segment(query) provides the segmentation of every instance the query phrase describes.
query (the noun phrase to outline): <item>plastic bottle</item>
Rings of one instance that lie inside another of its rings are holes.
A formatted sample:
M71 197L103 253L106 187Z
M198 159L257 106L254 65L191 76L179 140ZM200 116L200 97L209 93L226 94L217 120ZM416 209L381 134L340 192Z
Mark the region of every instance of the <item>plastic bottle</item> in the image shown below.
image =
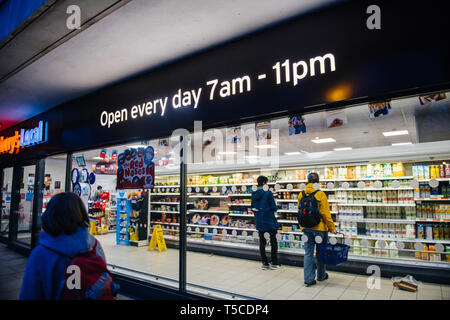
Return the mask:
M381 256L381 252L380 243L381 240L376 240L375 245L375 256L381 257L379 256Z
M376 223L376 237L381 238L382 232L382 224L380 223Z
M390 245L389 243L389 256L392 258L398 258L398 249L395 242L394 241L391 241Z
M367 246L363 246L362 248L361 246L361 254L364 256L368 256L369 254L369 248ZM450 247L449 248L450 250Z
M450 246L446 246L445 248L445 252L447 253L445 256L445 260L446 262L450 262Z
M388 233L388 237L391 238L395 238L395 224L391 224L393 223L389 224Z
M382 237L384 238L388 238L388 232L389 224L385 223L383 223L382 226Z
M372 237L376 237L376 227L375 223L370 223L369 226L370 232L370 236Z
M422 252L421 254L422 260L427 261L429 261L429 253L427 252ZM423 246L422 251L429 251L429 248L428 247L424 242Z
M351 225L351 236L357 236L357 223L355 222L354 221Z
M356 255L361 255L361 248L360 241L357 239L356 238L353 242L353 253Z
M429 244L431 245L428 246L428 250L434 252L434 253L429 252L429 260L432 261L440 261L440 257L439 254L435 253L436 251L434 245Z

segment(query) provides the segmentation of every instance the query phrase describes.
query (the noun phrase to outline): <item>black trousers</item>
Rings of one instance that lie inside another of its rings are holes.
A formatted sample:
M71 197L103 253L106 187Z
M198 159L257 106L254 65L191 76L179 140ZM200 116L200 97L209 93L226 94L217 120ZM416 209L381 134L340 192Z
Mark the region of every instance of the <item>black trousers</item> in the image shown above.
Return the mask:
M266 244L266 240L264 236L265 232L269 233L270 237L271 251L271 260L272 264L277 265L278 263L277 250L278 252L278 243L276 238L277 230L272 230L268 231L259 231L259 236L260 252L262 263L266 265L269 263L266 254L266 249L265 251Z

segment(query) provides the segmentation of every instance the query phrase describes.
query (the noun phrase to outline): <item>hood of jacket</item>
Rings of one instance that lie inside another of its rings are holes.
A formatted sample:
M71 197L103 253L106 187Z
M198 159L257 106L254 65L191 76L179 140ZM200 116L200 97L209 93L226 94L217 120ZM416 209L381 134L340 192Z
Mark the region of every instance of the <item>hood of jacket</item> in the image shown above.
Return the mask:
M79 253L89 251L91 247L89 236L89 232L88 228L78 227L77 232L71 235L61 234L55 237L52 236L46 232L42 232L39 238L39 243L43 245L60 253L70 256L74 256Z
M316 191L313 186L313 183L309 183L306 185L305 192L305 193L310 194L314 192L315 191Z
M258 188L258 190L252 193L252 197L254 201L258 201L261 200L265 193L265 192L262 188Z

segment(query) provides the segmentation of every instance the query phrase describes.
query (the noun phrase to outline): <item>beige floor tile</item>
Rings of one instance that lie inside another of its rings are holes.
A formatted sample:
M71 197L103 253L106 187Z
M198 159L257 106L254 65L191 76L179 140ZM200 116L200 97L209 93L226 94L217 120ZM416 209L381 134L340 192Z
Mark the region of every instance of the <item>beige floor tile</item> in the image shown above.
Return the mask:
M332 294L332 295L321 293L323 292L320 292L311 299L313 300L338 300L340 296L340 294Z
M392 300L416 300L417 298L417 293L409 292L400 292L395 290L392 292L391 299Z
M344 292L339 298L339 300L362 300L366 297L365 296L364 294L352 294L346 293Z
M390 300L391 298L391 296L390 295L378 294L373 293L369 293L365 296L364 300Z
M417 300L443 300L443 299L442 295L436 295L438 294L432 295L418 294L417 296Z

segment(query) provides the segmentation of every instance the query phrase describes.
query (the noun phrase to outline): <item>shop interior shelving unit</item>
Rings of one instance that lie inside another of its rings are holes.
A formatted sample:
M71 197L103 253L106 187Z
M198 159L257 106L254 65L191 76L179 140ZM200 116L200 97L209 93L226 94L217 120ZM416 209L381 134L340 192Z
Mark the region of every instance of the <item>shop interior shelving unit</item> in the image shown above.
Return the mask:
M303 255L302 234L296 220L298 194L305 188L306 180L297 176L299 170L319 172L321 179L320 187L328 196L331 213L337 227L347 243L351 245L349 260L373 262L381 261L393 264L419 265L438 268L449 268L450 231L450 199L448 194L432 195L427 188L431 178L413 176L412 166L417 164L440 165L442 161L403 162L405 171L396 176L385 176L384 172L378 172L379 176L349 176L349 169L367 166L367 162L348 165L326 165L290 167L267 173L270 179L269 186L274 193L277 205L281 206L276 215L280 226L278 237L280 252L293 255ZM259 171L246 168L240 169L235 166L226 170L223 166L214 172L189 172L188 199L188 243L196 243L213 248L222 247L248 249L258 251L258 242L252 214L249 210L252 188L255 184L253 177L259 175ZM150 197L151 209L149 219L151 226L157 223L162 225L167 240L177 240L179 233L179 176L172 174L157 174L156 187ZM439 186L438 191L446 191L450 178L438 177ZM412 188L411 181L419 181L420 188ZM201 177L210 176L210 181L201 181ZM333 177L329 177L324 171L333 171ZM238 179L240 175L249 177L249 180ZM208 207L201 208L206 202ZM236 177L228 180L224 177ZM422 204L435 204L430 206Z

